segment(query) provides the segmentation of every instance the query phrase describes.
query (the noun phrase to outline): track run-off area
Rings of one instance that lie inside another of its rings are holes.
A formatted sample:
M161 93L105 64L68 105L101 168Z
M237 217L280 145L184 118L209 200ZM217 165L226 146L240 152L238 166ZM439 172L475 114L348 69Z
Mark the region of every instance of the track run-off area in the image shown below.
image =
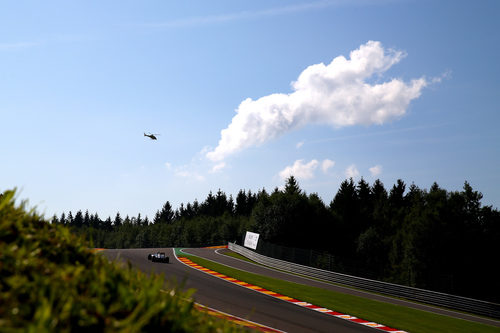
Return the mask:
M193 248L185 249L177 253L172 249L161 249L127 249L105 250L100 252L112 260L128 261L135 267L147 273L164 274L166 280L174 280L182 284L184 289L194 288L196 291L193 298L200 306L204 306L215 315L221 316L240 324L263 331L306 332L405 332L402 327L387 327L383 321L373 322L368 318L357 318L347 313L338 312L335 308L326 308L242 281L199 265L194 262L197 257L242 271L281 280L339 292L369 299L398 305L435 313L447 317L460 318L466 327L468 322L473 321L488 325L494 331L500 332L500 322L486 318L479 317L392 298L335 285L279 271L222 254L228 249ZM166 252L170 259L170 264L154 263L147 260L147 255L159 251Z

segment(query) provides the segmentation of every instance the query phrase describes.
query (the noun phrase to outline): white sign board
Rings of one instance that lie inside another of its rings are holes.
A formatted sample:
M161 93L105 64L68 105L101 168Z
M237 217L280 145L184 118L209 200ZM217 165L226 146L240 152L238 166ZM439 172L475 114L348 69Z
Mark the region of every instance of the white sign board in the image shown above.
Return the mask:
M259 237L259 234L247 231L246 234L244 244L244 246L252 249L256 250Z

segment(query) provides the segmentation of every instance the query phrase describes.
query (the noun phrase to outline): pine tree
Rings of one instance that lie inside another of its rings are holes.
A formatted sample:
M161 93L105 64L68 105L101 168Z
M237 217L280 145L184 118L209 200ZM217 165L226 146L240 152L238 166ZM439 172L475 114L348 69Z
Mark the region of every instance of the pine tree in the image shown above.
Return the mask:
M113 227L112 224L112 222L111 217L107 216L109 217L105 220L104 225L104 229L107 231L111 231Z
M86 210L84 216L82 224L85 228L86 227L90 226L90 216L88 210Z
M91 226L95 228L100 228L102 223L101 219L99 217L97 212L92 216L91 217Z
M80 209L76 214L74 220L73 225L77 228L81 228L83 225L83 214Z
M301 191L297 181L295 177L292 175L287 179L284 191L287 194L293 194L291 195L297 194L301 194Z
M72 226L74 223L74 219L71 211L69 211L67 220L67 224Z
M242 216L246 215L247 211L247 197L244 191L242 190L240 190L237 195L236 200L235 214L238 216Z
M55 214L54 214L50 222L52 224L60 224L59 220Z
M66 225L67 223L66 216L64 212L61 215L61 216L59 220L60 224Z
M155 224L159 223L163 223L170 224L173 222L175 214L169 201L166 201L161 210L161 211L157 212L154 221Z
M117 212L117 213L114 220L114 227L120 227L122 224L122 219L119 212Z

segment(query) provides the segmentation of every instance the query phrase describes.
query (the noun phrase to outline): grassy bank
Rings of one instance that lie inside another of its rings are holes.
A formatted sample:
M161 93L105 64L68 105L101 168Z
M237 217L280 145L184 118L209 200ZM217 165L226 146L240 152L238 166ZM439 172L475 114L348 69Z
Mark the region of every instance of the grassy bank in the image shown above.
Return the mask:
M415 333L444 332L461 332L465 333L476 332L498 332L499 328L472 322L453 318L392 304L385 303L327 290L261 276L235 269L199 257L183 254L188 258L202 266L242 281L256 285L269 290L320 306L393 327Z

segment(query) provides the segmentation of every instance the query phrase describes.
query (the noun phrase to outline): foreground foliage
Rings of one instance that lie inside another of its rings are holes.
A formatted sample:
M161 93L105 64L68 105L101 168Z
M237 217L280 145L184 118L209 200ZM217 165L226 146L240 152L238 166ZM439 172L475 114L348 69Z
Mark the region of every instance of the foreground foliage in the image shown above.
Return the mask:
M165 287L163 276L148 276L129 267L124 269L110 262L103 256L92 253L83 242L63 226L49 224L33 211L26 212L24 203L16 208L13 190L0 195L0 331L5 332L33 332L80 331L111 332L115 331L140 332L164 331L169 332L220 332L236 330L234 326L199 312L193 308L193 303L187 300L189 293L180 292L176 287L169 293L159 291Z

